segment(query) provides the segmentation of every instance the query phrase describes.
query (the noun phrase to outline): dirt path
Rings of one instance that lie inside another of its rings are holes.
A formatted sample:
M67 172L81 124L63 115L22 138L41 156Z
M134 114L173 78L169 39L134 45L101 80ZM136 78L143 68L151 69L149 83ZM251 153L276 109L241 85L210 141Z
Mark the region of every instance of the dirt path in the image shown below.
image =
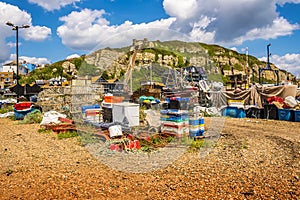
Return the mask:
M80 146L76 138L60 140L57 139L54 133L38 133L39 125L22 125L8 119L0 119L0 199L146 199L300 199L300 123L280 121L252 119L227 119L219 140L207 156L199 157L198 153L187 152L166 168L151 172L139 174L121 172L115 171L101 163L88 152L84 147ZM209 119L206 119L206 126L209 125Z

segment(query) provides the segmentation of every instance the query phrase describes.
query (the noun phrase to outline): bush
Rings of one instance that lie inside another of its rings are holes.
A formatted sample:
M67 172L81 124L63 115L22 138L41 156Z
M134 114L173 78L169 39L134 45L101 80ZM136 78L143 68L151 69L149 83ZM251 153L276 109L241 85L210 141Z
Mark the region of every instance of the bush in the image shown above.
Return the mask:
M40 110L36 109L26 115L25 116L23 120L18 123L22 124L26 124L41 123L41 122L43 118L43 116Z
M13 106L11 105L2 105L1 109L0 110L0 114L3 114L8 112L12 112L13 110Z
M58 138L59 140L68 138L77 137L78 135L77 131L67 131L65 132L61 132L58 134Z

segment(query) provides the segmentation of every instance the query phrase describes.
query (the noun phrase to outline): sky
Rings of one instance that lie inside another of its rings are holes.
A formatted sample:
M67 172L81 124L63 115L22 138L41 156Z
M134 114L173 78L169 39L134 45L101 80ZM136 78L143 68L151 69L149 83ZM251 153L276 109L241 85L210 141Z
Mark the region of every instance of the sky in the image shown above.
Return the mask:
M240 53L246 53L247 48L249 54L266 61L267 57L267 45L270 44L270 62L280 68L288 71L300 78L300 0L176 0L39 0L0 0L0 64L16 59L16 33L10 26L6 25L8 21L19 27L19 59L36 64L50 64L61 60L86 54L105 47L120 47L132 45L132 38L166 41L171 40L180 40L190 42L201 42L209 44L215 44L238 51ZM29 28L20 28L24 25L29 25Z

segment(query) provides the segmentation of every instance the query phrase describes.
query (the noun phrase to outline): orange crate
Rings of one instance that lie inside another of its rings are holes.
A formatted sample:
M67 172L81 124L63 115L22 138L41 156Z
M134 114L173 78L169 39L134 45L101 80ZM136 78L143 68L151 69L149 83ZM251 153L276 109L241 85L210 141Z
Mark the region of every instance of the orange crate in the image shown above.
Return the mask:
M115 103L122 103L124 99L124 97L114 96L113 95L112 102Z
M95 116L100 114L100 110L98 109L87 109L86 112L86 116Z
M122 103L124 99L124 97L118 96L105 96L104 99L105 102L108 103Z
M114 96L105 96L104 99L105 102L110 103L112 102L112 97Z

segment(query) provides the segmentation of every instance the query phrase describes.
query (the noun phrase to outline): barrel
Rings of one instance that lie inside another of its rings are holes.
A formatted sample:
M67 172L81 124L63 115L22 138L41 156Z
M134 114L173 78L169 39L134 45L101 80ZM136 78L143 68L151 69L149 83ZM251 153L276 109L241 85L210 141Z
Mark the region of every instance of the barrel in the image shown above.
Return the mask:
M204 118L199 118L199 133L202 137L203 135L205 130L204 127Z
M203 136L204 132L204 119L202 118L192 118L190 119L189 120L189 133L190 137L192 137Z

